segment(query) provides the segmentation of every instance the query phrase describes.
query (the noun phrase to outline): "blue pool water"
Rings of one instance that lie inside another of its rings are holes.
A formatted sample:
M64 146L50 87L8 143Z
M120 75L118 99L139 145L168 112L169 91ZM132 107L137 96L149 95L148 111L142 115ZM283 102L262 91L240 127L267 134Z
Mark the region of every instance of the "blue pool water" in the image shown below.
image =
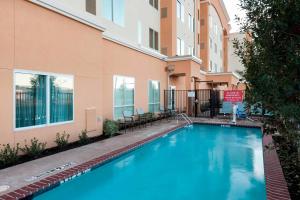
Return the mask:
M265 185L263 165L262 141L261 131L258 129L234 127L225 127L209 125L193 125L192 127L179 129L165 137L160 138L136 150L126 154L102 166L36 197L34 199L51 200L63 199L82 200L90 200L94 199L111 200L208 200L261 200L266 199Z

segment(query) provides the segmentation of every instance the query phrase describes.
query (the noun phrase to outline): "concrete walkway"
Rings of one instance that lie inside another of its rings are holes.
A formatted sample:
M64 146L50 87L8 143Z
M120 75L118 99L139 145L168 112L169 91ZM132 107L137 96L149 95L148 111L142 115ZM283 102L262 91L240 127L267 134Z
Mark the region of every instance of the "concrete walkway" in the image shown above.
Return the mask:
M157 122L152 125L145 128L138 128L133 131L129 131L125 134L84 146L39 159L1 170L0 171L0 186L9 186L8 190L1 192L0 190L0 196L4 194L25 186L37 181L53 175L72 167L76 166L113 151L137 142L149 137L160 133L178 126L179 125L184 123L184 121L180 121L179 124L175 120L169 121L165 120L162 122ZM231 121L228 119L202 119L196 118L192 121L203 123L221 123L223 124ZM248 126L260 126L260 123L244 120L246 121L239 121L237 125ZM54 169L61 167L60 169L54 170Z
M1 192L0 190L0 196L4 194L30 184L34 182L47 177L55 174L67 169L86 162L117 149L121 148L142 140L156 134L160 133L164 131L175 127L179 125L176 121L165 121L155 123L151 126L144 128L137 128L132 131L128 130L126 134L124 134L88 145L73 149L53 155L25 163L14 166L6 169L0 170L0 186L10 186L9 190ZM52 173L46 173L58 167L61 167L65 165L71 163L71 165L67 166L60 170L53 171ZM41 177L33 179L33 177L41 175Z

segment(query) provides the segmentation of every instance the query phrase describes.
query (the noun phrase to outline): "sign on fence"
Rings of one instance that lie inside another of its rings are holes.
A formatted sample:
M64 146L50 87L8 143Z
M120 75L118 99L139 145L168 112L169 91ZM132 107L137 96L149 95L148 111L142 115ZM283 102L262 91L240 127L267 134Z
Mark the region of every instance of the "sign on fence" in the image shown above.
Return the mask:
M188 92L188 97L193 97L194 99L195 95L195 91L191 91L193 92Z
M227 102L242 102L243 100L243 91L241 90L228 90L224 91L224 101Z

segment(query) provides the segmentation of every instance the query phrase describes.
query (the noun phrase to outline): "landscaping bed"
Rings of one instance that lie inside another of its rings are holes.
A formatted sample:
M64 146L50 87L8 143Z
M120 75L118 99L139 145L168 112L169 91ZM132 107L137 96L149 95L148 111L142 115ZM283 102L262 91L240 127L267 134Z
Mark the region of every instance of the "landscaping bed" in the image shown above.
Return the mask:
M273 136L274 141L275 143L275 147L277 151L281 164L285 178L287 182L289 191L291 196L291 198L296 200L300 199L300 166L298 162L299 158L297 157L299 156L296 148L295 145L289 143L283 138L285 137L277 136Z

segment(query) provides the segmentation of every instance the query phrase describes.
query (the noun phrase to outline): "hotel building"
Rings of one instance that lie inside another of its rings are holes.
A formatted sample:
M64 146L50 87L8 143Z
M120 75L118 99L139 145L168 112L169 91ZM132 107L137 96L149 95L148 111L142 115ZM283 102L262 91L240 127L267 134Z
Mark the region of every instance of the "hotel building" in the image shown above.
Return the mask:
M25 140L35 137L42 141L46 141L49 147L53 146L56 133L65 131L71 135L70 140L76 141L81 130L87 129L89 136L100 135L104 119L120 119L124 110L134 112L136 108L142 108L146 111L157 112L164 101L164 89L186 90L230 87L238 83L238 75L228 71L228 37L230 30L228 14L222 0L58 0L0 0L0 91L1 95L0 108L0 144L23 144Z

